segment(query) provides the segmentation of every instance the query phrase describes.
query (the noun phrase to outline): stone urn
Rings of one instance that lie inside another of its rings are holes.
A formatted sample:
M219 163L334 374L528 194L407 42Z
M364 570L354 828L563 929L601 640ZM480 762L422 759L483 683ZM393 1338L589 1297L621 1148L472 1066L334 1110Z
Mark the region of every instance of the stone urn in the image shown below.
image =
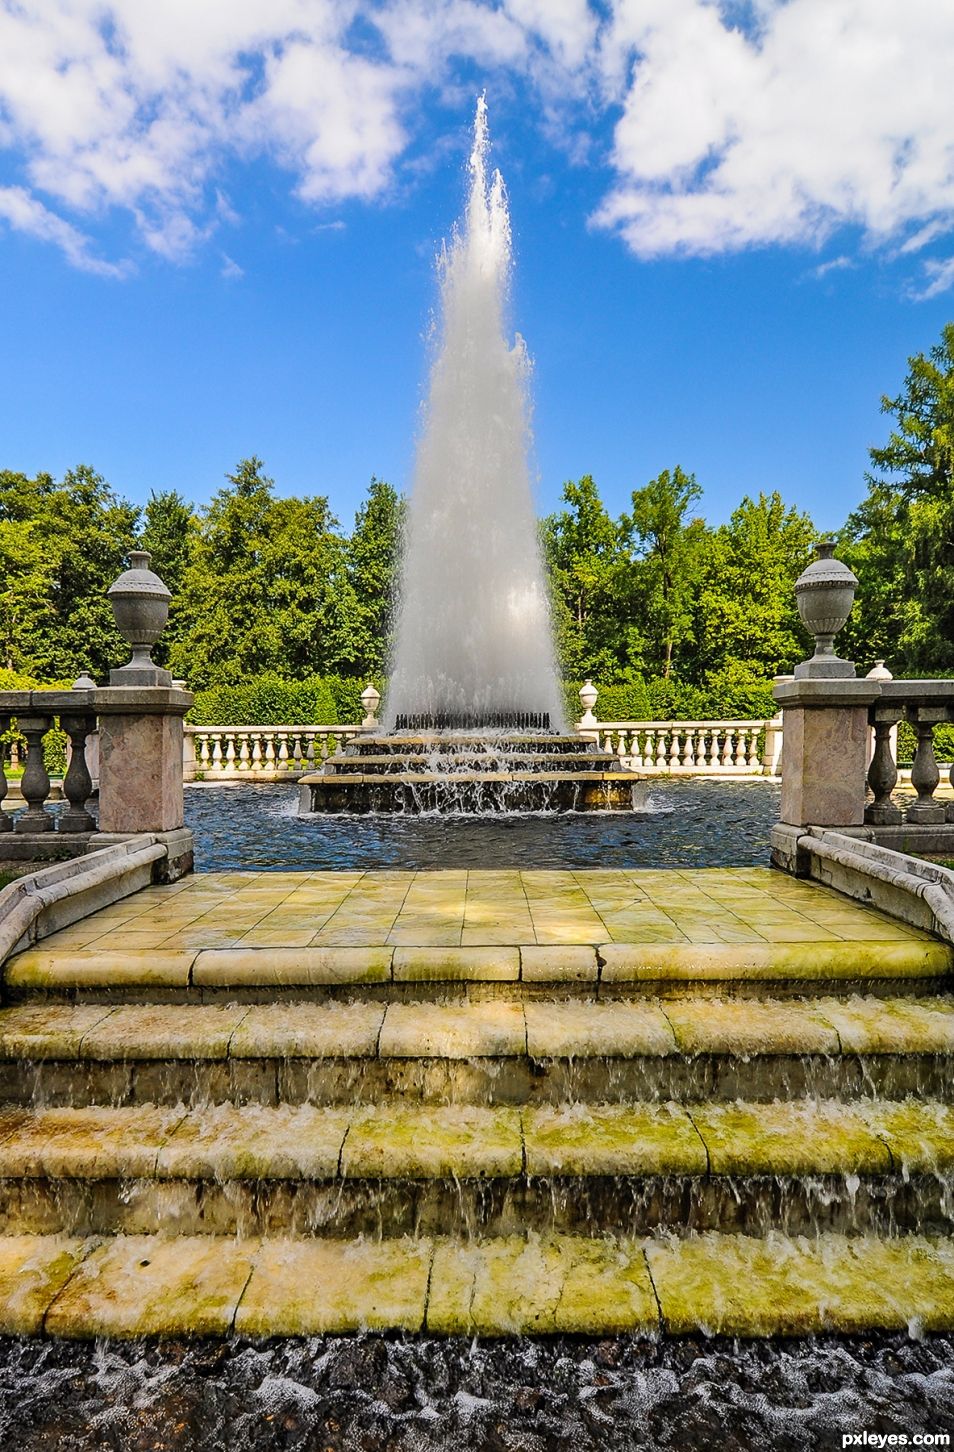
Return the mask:
M127 665L110 673L110 685L144 686L171 685L171 675L154 664L151 658L151 648L160 638L168 618L171 594L161 579L150 569L151 555L145 551L130 551L130 568L119 576L107 592L111 603L117 628L132 648L132 657Z
M597 722L592 710L598 698L598 691L591 679L586 679L578 694L583 708L583 714L579 723L580 728L595 727Z
M806 568L795 584L796 599L802 622L815 639L815 649L813 657L795 668L795 678L818 677L852 677L855 673L853 664L840 659L834 652L833 641L849 617L858 583L852 571L842 562L834 558L834 541L822 540L816 546L816 559Z
M377 718L377 711L382 697L373 684L369 684L361 694L360 699L365 715L361 725L367 728L375 727L379 724Z

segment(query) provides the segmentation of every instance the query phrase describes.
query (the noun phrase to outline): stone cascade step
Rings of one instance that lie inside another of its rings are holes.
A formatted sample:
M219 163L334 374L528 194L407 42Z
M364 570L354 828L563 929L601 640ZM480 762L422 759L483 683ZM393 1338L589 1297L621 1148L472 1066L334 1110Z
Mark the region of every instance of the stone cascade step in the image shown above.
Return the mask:
M886 1239L825 1234L809 1240L772 1233L763 1238L717 1234L682 1237L509 1236L461 1242L449 1236L355 1241L121 1235L107 1240L22 1235L0 1239L0 1334L81 1338L236 1334L249 1337L387 1331L444 1335L587 1334L632 1333L650 1337L704 1333L743 1337L889 1330L917 1334L954 1328L954 1240L913 1236Z
M776 1102L583 1104L524 1108L416 1105L387 1100L370 1106L256 1105L97 1107L0 1112L0 1231L89 1235L118 1233L358 1235L507 1234L526 1231L644 1234L660 1230L757 1232L950 1233L954 1227L954 1106L911 1098L901 1101L798 1100Z
M913 936L871 943L843 940L777 942L536 944L461 947L380 944L331 946L114 948L39 947L12 957L3 970L3 998L8 1002L44 995L60 999L174 1001L289 995L296 997L444 997L450 990L466 996L523 997L559 995L615 999L636 995L677 996L709 989L718 994L813 991L820 984L836 985L841 992L862 985L867 993L917 993L943 988L950 978L953 952L948 944Z
M549 773L557 780L565 775L616 770L611 753L562 752L524 752L504 755L493 750L483 752L418 754L401 755L393 751L379 754L340 752L328 757L322 764L322 771L329 776L357 777L362 780L375 776L406 775L409 779L430 780L435 772L445 777L478 780L484 777L494 780L519 779Z
M352 738L348 745L348 755L359 758L388 755L398 756L447 755L477 756L493 753L499 756L559 755L564 756L610 755L601 750L595 742L581 736L539 732L527 734L487 731L482 734L454 732L393 733Z
M30 1107L238 1102L265 1104L370 1104L393 1097L424 1104L505 1106L747 1099L761 1102L786 1097L860 1098L917 1096L941 1102L954 1101L954 995L882 998L868 995L733 999L704 997L622 1000L349 1001L182 1005L31 1002L0 1010L0 1105Z

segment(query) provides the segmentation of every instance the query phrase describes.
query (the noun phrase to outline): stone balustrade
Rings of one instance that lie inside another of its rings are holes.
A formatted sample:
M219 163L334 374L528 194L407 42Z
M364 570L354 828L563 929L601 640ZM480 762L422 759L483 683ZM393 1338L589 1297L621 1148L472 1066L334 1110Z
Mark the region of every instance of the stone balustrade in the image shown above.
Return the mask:
M761 720L721 720L717 721L636 721L598 722L580 731L617 756L627 769L653 775L772 775L777 770L781 740L781 722Z
M0 833L13 833L28 838L54 832L69 837L92 833L97 825L87 809L93 786L86 758L86 742L96 728L96 715L87 709L86 692L75 694L84 698L82 703L69 692L0 692L0 734L6 734L13 726L26 743L20 791L26 807L15 819L0 809ZM45 763L44 739L57 725L66 733L70 744L69 758L62 791L68 806L54 816L48 805L53 796L53 786ZM20 746L14 741L10 749L11 766L21 765ZM7 796L8 783L4 772L0 777L0 805Z
M356 725L334 726L302 725L270 726L186 726L184 730L183 757L185 781L297 781L303 774L320 769L325 760L369 727Z
M879 681L880 694L869 708L868 717L873 734L873 749L867 775L867 784L871 797L864 810L864 823L874 826L897 826L903 822L914 826L937 827L944 823L954 823L954 801L943 802L935 799L941 776L934 745L935 726L954 722L954 680L891 681ZM909 778L917 799L900 805L892 796L899 779L893 746L897 726L902 721L908 722L915 734L917 744ZM954 764L948 772L949 783L954 789Z

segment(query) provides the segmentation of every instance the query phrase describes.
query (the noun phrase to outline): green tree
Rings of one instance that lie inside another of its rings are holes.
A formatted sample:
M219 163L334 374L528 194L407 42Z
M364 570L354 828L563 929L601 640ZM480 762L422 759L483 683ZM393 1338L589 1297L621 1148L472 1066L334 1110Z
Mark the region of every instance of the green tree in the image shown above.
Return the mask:
M896 421L885 445L870 449L873 470L867 474L868 496L848 520L842 553L858 574L860 585L856 608L838 647L865 663L880 655L889 660L896 674L954 670L954 476L954 323L947 324L929 354L912 355L902 390L896 397L882 398L882 411Z
M621 590L625 588L625 557L618 525L607 512L592 476L586 475L577 482L567 481L562 492L565 509L546 518L541 527L544 556L548 570L557 649L564 675L572 679L588 676L611 680L631 653L637 655L641 639L631 640Z
M4 624L6 659L17 658L22 668L40 679L67 679L88 668L99 679L128 656L128 649L115 629L106 590L125 566L129 549L134 545L140 512L116 496L104 479L89 466L81 465L67 472L59 485L46 473L32 478L9 472L0 473L0 525L7 525L5 559L12 571Z
M650 659L667 680L672 673L677 653L692 640L693 618L692 603L697 584L706 529L702 520L689 514L703 494L695 479L677 466L673 471L665 470L632 495L632 512L621 519L622 532L638 564L634 574L635 594L647 625Z
M168 625L153 653L159 663L166 662L175 643L182 639L188 627L188 620L184 613L183 587L198 533L198 522L193 507L174 490L151 492L145 508L140 544L152 555L151 567L163 580L172 595Z
M363 676L374 676L384 669L389 651L401 541L405 512L404 502L391 485L372 476L365 499L356 514L353 531L347 543L347 573L354 603L354 619L352 623L353 657L356 670Z
M268 672L294 680L354 666L354 597L347 576L344 544L325 498L274 498L274 482L264 474L261 459L244 459L202 514L182 585L183 633L169 651L169 666L197 689Z
M777 491L754 500L746 496L726 524L713 531L708 542L695 610L694 634L696 645L694 672L698 680L733 666L749 673L753 681L789 671L805 654L807 638L800 624L793 583L809 561L816 532L810 516L787 505Z

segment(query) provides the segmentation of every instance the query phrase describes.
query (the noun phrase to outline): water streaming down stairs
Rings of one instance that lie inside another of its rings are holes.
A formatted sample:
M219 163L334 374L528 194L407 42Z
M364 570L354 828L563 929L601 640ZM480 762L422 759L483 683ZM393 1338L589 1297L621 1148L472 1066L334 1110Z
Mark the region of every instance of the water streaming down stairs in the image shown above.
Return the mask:
M760 954L648 945L618 952L581 943L546 946L258 948L93 952L45 944L7 964L0 1029L0 1318L4 1329L79 1335L192 1330L267 1333L394 1327L437 1332L722 1330L754 1335L824 1329L954 1327L954 1009L947 946L913 935L906 941L847 944L823 957L815 943L779 944Z

